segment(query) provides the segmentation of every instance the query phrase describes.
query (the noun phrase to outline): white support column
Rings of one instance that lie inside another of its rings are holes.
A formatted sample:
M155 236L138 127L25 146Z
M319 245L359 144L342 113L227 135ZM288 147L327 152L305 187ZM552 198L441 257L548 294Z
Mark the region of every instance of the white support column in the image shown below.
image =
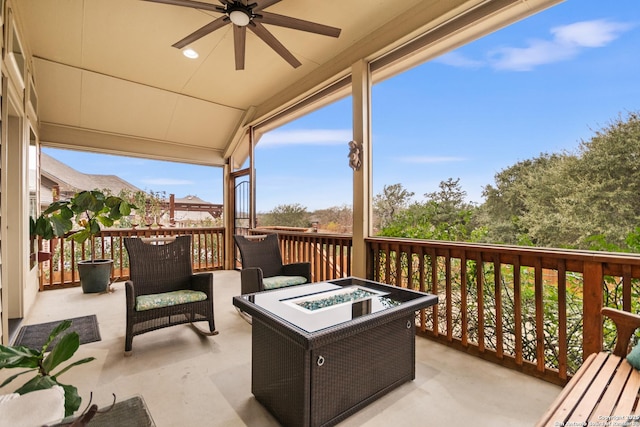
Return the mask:
M234 160L232 155L223 169L223 224L225 228L225 253L224 268L225 270L234 269L234 250L233 235L235 218L234 217L235 196L234 189L234 184L231 175L233 168Z
M255 148L256 144L255 137L255 131L252 125L249 129L250 158L250 228L255 228L257 224L256 213L256 182L255 159Z
M372 180L371 171L372 167L371 144L371 79L368 62L362 60L352 65L353 130L353 141L359 145L361 160L361 165L359 169L354 169L353 178L353 249L352 276L366 278L367 270L367 258L366 247L364 239L371 235L371 210Z

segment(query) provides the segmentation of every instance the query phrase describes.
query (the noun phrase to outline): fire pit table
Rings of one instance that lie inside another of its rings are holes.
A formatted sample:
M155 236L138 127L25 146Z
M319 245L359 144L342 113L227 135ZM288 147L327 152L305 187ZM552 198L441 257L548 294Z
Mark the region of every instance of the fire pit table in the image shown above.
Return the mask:
M343 279L295 286L282 289L233 297L233 305L252 316L252 392L258 401L263 405L285 426L323 426L334 425L394 388L415 378L415 311L437 304L437 296L351 277Z

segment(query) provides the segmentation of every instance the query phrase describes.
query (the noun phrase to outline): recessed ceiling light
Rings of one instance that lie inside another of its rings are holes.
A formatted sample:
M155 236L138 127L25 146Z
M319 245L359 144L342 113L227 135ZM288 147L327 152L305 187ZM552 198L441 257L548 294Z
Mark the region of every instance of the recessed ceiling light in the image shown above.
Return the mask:
M187 57L187 58L194 59L198 58L198 53L192 49L188 48L188 49L183 50L183 55Z

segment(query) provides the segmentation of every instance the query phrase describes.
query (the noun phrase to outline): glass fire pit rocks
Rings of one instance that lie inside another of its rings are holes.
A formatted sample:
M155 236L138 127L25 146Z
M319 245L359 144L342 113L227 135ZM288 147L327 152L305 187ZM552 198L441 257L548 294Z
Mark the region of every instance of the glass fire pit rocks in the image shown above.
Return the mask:
M385 293L376 292L358 287L350 287L330 293L327 297L322 295L301 299L292 300L293 303L308 310L313 311L325 308L332 307L336 305L347 303L352 303L376 296L377 298ZM385 305L390 306L397 305L399 303L389 298L380 297L381 302L384 300Z

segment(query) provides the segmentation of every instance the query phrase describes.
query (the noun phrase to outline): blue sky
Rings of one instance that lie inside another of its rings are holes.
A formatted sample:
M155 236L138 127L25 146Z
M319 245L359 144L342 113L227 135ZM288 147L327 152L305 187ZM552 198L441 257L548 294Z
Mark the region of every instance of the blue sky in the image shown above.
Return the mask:
M640 2L636 0L569 0L552 8L450 53L375 85L373 89L373 183L375 195L386 185L400 183L422 201L424 193L436 191L440 181L458 178L470 201L482 203L482 187L493 183L495 174L515 163L548 152L574 151L582 139L586 140L621 114L640 110ZM265 135L256 148L257 198L258 212L265 212L280 204L298 203L312 210L352 204L352 172L348 165L348 142L351 138L351 99L346 98ZM213 203L222 203L222 173L220 169L110 156L106 162L104 156L63 150L43 150L78 170L89 173L111 173L118 169L120 176L142 189L174 193L178 197L193 194Z

